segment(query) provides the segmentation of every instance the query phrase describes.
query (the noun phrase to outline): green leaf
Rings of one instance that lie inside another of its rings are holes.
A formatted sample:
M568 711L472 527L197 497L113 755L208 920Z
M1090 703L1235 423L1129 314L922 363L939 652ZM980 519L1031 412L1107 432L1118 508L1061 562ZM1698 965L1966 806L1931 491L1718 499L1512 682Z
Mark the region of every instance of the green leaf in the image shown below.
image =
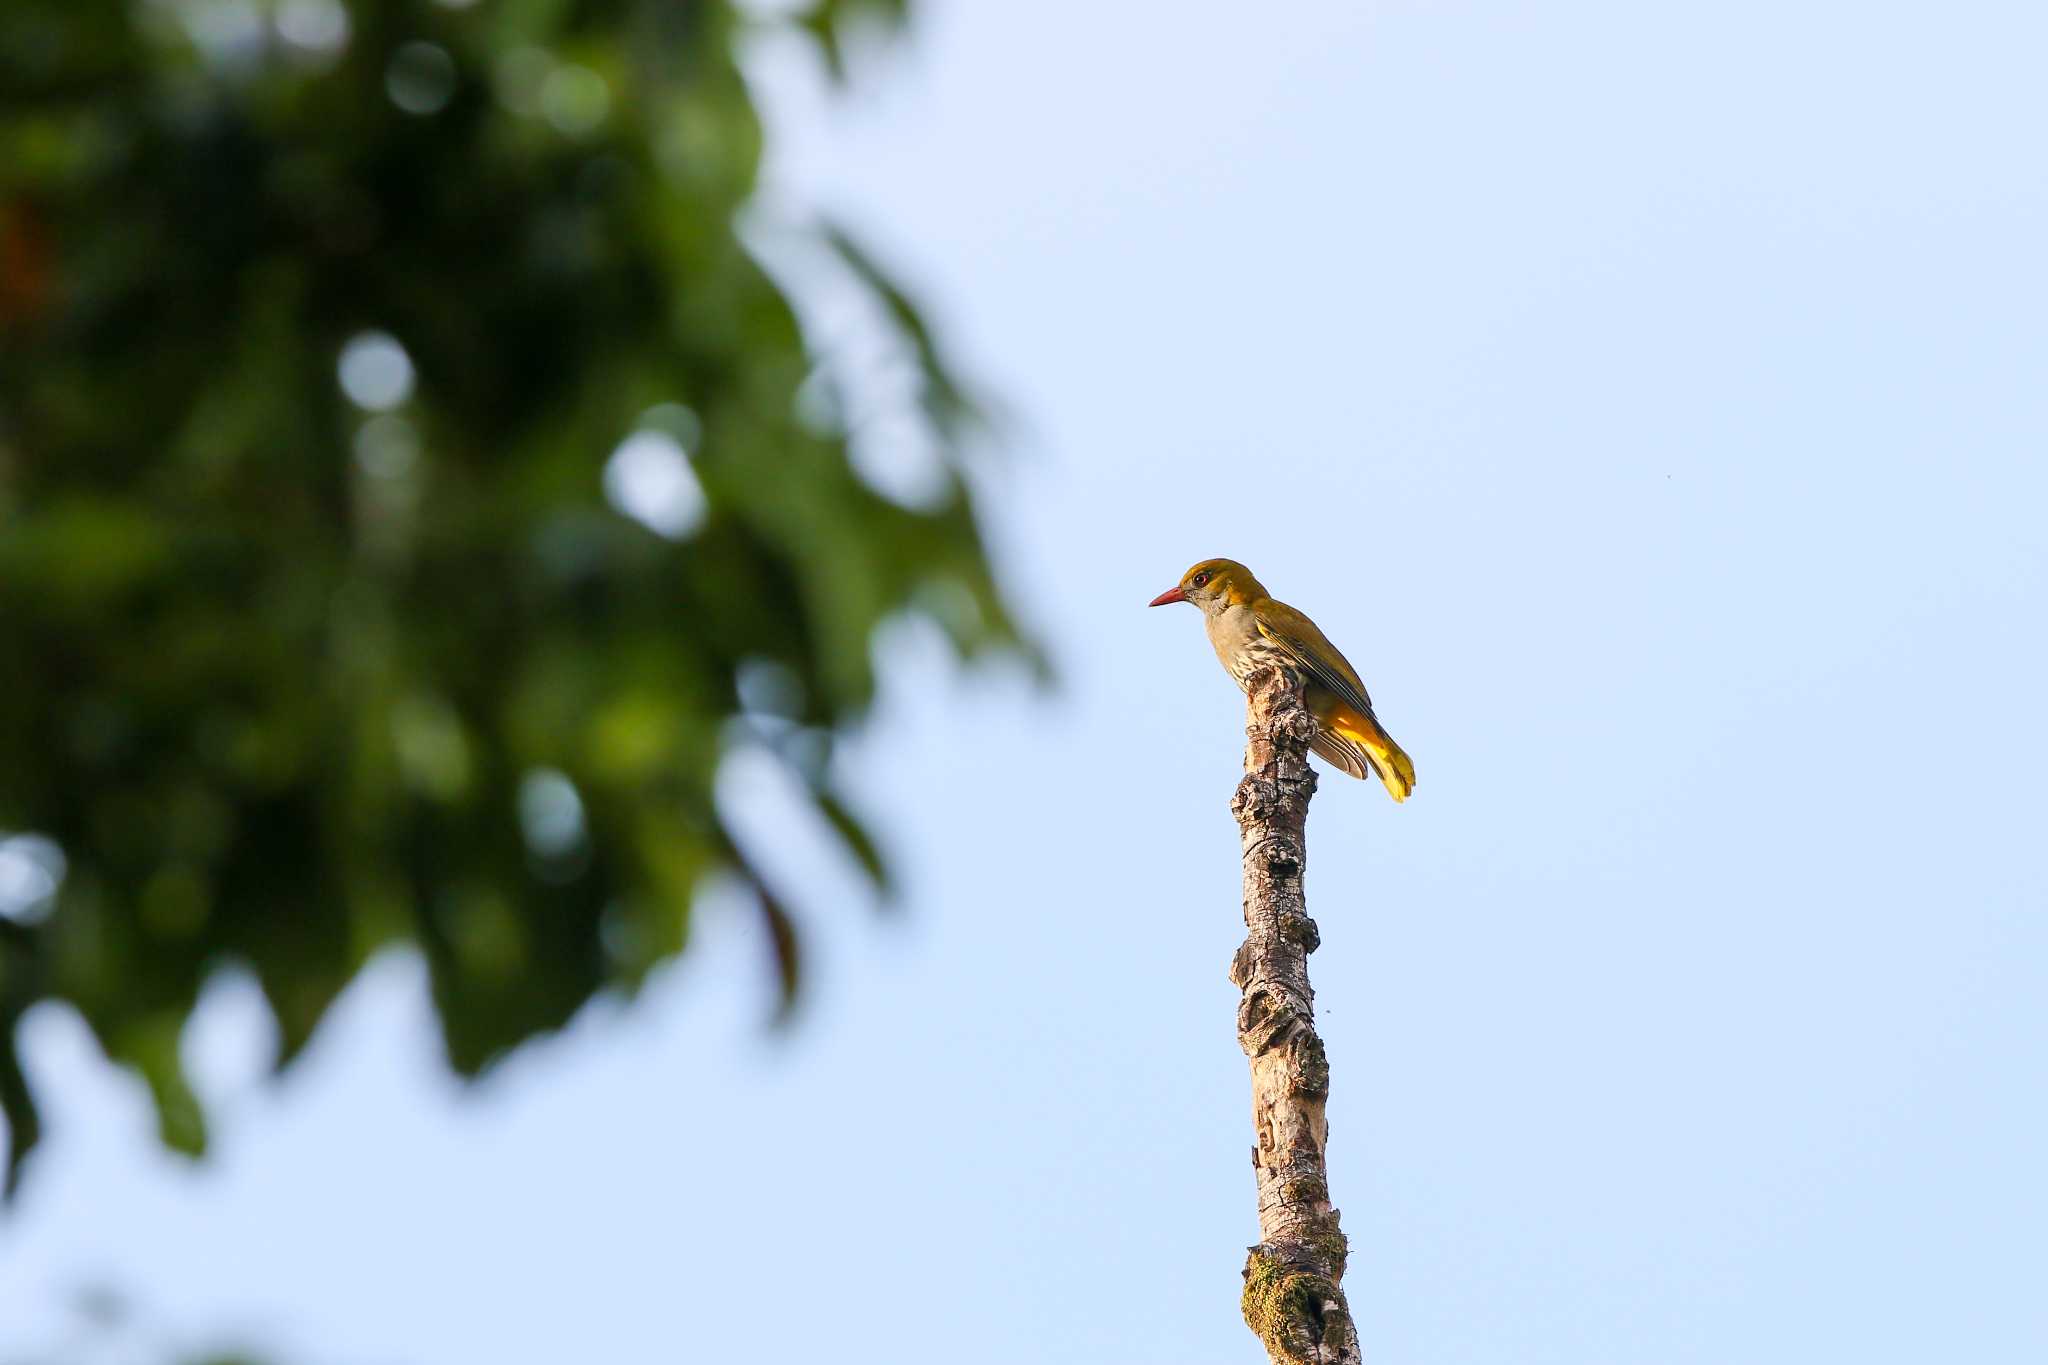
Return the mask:
M786 1023L793 1017L802 976L802 958L796 926L783 904L758 880L753 887L769 935L779 990L776 1023Z
M185 1075L179 1050L182 1015L158 1014L131 1025L116 1040L111 1054L136 1069L148 1085L157 1114L160 1138L167 1147L190 1156L203 1154L207 1138L205 1119Z
M895 894L893 879L879 849L866 828L840 798L828 791L820 790L814 794L820 811L825 816L847 850L856 860L885 903Z
M845 41L855 30L864 24L884 32L893 31L904 23L908 15L908 0L816 0L813 4L799 15L798 22L814 39L833 79L840 82L846 80Z
M19 1012L0 1013L0 1117L5 1117L8 1133L4 1183L0 1185L0 1197L11 1199L19 1185L24 1161L41 1140L42 1130L39 1111L19 1059L16 1036Z
M978 409L954 375L919 308L888 271L842 225L827 222L824 237L845 264L882 302L891 321L910 347L923 382L925 406L936 428L955 440L971 428L978 418Z

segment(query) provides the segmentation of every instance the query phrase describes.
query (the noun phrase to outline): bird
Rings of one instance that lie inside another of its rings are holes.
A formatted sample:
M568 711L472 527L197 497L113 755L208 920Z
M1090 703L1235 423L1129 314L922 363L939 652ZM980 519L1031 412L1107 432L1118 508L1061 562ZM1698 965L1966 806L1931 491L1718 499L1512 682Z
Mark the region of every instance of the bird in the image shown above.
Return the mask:
M1187 570L1178 583L1149 602L1150 607L1186 602L1202 610L1207 635L1225 669L1247 691L1252 674L1267 666L1285 667L1301 682L1304 701L1316 726L1311 750L1352 777L1377 776L1397 804L1406 800L1415 786L1415 769L1408 755L1380 724L1359 674L1307 615L1272 598L1250 570L1236 561L1219 558L1201 561Z

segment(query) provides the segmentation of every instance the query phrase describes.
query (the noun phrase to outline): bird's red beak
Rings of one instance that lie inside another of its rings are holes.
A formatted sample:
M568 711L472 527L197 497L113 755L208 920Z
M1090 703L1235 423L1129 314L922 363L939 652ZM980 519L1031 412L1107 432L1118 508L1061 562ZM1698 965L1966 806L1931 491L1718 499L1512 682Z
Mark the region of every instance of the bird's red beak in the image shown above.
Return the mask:
M1185 594L1178 585L1162 593L1151 601L1147 606L1154 607L1175 603L1184 602L1188 600Z

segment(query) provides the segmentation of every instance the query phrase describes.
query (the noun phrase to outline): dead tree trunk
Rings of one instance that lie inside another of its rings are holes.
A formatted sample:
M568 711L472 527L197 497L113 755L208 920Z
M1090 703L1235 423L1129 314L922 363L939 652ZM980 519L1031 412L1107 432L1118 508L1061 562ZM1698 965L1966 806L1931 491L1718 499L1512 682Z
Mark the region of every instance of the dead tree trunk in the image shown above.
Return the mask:
M1306 811L1317 780L1305 761L1314 726L1291 676L1269 667L1249 678L1246 771L1231 805L1241 831L1244 918L1249 932L1232 962L1231 977L1242 993L1237 1019L1239 1041L1249 1060L1256 1145L1253 1151L1262 1242L1250 1249L1244 1273L1243 1313L1277 1365L1359 1365L1358 1336L1340 1285L1348 1248L1330 1197L1325 1160L1329 1066L1315 1026L1306 957L1319 945L1319 932L1306 912L1302 887Z

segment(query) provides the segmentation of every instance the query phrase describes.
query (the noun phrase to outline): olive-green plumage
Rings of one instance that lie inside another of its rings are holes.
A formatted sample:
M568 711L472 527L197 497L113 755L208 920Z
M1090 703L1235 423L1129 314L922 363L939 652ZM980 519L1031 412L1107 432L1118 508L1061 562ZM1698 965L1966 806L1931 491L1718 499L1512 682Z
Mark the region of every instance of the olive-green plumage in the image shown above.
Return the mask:
M1186 601L1202 610L1208 637L1223 665L1243 687L1260 667L1277 665L1291 670L1302 682L1304 700L1318 727L1312 750L1353 777L1378 776L1396 802L1404 801L1416 785L1414 767L1407 755L1379 724L1366 689L1354 668L1306 615L1272 598L1248 568L1229 559L1209 559L1192 566L1175 586L1150 605Z

